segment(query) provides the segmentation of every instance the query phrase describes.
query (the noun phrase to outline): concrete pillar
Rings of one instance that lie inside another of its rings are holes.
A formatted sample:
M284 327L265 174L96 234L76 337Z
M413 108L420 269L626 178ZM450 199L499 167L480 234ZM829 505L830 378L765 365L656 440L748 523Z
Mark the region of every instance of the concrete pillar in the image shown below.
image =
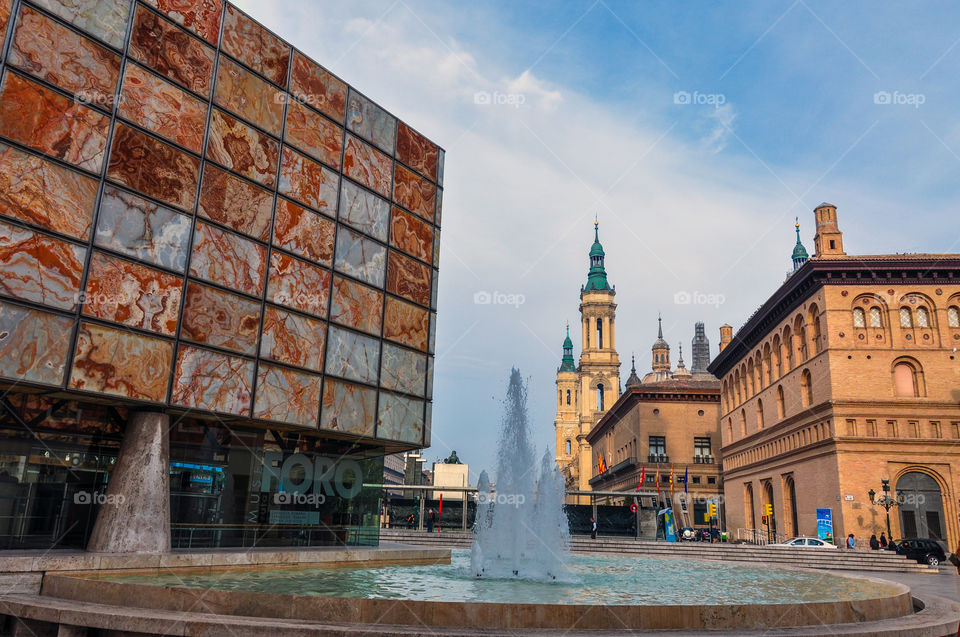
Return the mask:
M169 552L171 546L169 480L169 417L161 412L131 412L115 468L111 474L107 490L99 509L87 550L93 552L126 553L154 553Z

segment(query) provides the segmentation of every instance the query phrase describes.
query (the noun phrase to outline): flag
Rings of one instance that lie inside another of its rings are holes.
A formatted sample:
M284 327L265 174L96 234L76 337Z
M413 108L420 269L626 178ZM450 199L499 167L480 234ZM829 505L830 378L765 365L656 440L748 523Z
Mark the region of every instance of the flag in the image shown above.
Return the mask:
M639 492L645 480L645 466L642 466L641 471L640 477L638 483L636 491Z
M598 474L604 473L607 469L606 465L605 460L602 453L598 451Z
M657 465L656 474L655 481L656 479L656 490L658 497L660 493L660 474L659 465Z
M685 467L684 482L684 491L686 495L688 492L688 486L687 488L688 480L688 467Z

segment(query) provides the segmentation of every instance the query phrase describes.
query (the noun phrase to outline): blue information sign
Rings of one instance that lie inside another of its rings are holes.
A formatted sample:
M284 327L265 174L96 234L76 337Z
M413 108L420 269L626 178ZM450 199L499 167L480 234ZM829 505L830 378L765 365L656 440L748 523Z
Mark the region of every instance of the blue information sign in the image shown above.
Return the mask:
M832 542L834 539L832 517L832 510L829 508L816 508L817 524L817 530L818 538L822 540L828 540Z

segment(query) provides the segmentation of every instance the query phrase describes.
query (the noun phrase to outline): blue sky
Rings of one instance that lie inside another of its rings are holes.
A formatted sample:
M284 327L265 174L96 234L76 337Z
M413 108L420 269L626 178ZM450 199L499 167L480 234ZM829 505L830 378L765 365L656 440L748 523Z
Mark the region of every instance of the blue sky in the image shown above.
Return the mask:
M848 253L957 252L960 241L956 208L960 169L960 89L954 78L960 61L960 4L941 2L613 2L420 2L413 0L242 2L240 7L447 149L433 436L427 459L446 457L455 448L475 479L481 469L492 468L502 399L512 365L530 379L530 412L536 445L552 448L556 369L567 319L579 353L578 292L586 276L594 215L598 215L610 281L617 286L617 342L626 380L631 352L637 353L639 372L648 370L658 311L663 313L665 338L688 353L695 320L704 320L714 356L721 323L738 326L783 282L794 241L793 218L799 215L803 240L812 253L812 208L824 200L836 204ZM523 303L476 305L475 292L507 293ZM713 303L675 303L681 292L711 294Z

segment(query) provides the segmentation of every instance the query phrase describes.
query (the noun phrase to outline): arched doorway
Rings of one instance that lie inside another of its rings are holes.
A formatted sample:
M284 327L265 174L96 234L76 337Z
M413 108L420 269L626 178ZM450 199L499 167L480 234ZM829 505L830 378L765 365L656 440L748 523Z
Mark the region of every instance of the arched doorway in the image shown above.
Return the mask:
M941 492L938 484L934 478L927 474L919 472L909 472L899 478L896 485L897 494L902 501L899 507L900 525L902 537L917 537L941 540L945 539L945 524Z
M755 518L754 501L753 485L750 483L745 483L745 522L749 530L757 529Z
M777 531L776 514L774 504L773 489L770 481L763 482L763 510L765 514L768 509L774 514L768 517L766 530L767 532L768 541L772 542L776 542Z
M792 475L788 475L783 478L784 504L786 514L784 522L784 534L789 537L799 535L797 506L796 497L796 488L794 479Z

